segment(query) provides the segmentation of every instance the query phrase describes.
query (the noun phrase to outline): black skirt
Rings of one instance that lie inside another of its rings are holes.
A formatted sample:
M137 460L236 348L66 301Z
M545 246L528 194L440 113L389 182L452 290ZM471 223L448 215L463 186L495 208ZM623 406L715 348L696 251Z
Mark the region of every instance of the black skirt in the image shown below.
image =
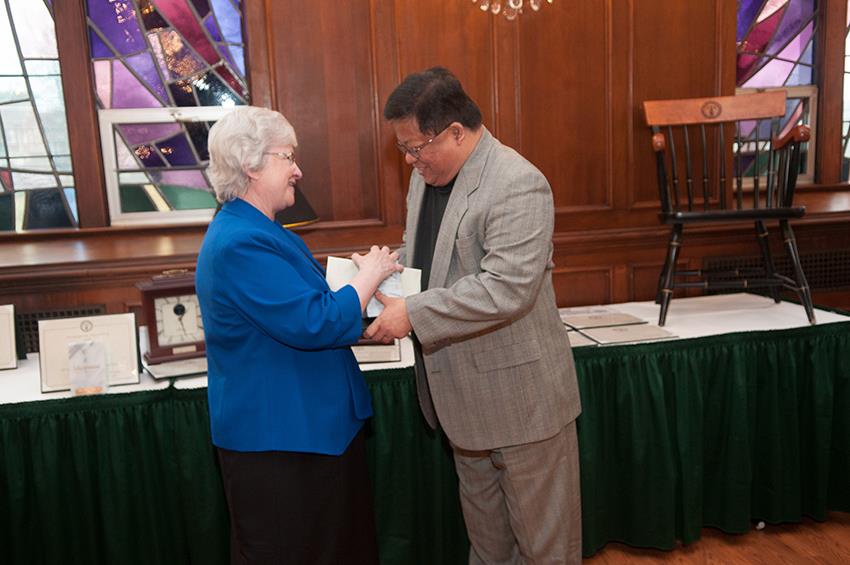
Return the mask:
M262 452L239 452L218 448L222 476L231 519L231 560L234 565L317 565L322 564L373 565L378 563L378 556L373 506L366 459L364 433L362 429L341 456L278 451Z

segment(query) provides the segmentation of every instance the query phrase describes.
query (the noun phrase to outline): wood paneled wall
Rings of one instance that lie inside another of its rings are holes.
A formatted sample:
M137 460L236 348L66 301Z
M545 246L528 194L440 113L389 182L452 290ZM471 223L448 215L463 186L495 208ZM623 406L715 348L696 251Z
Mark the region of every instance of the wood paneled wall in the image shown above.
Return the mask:
M640 106L645 99L719 95L734 93L736 4L735 0L557 0L512 22L479 10L467 0L313 0L243 0L252 103L281 110L294 125L299 139L298 160L305 174L301 187L323 220L301 234L318 257L361 250L374 243L400 245L409 170L395 146L392 130L382 118L383 102L406 74L440 64L455 72L482 109L486 126L503 142L519 150L548 176L556 205L554 282L560 306L652 299L665 251L668 230L659 224L653 155ZM107 303L110 311L132 310L140 300L132 284L167 267L191 267L203 228L108 230L63 235L67 249L86 251L78 258L57 248L52 233L0 238L0 296L28 310L59 304ZM801 252L850 248L850 191L830 173L813 186L799 188L799 200L808 207L807 218L795 224ZM717 226L686 233L681 265L699 269L705 257L759 254L749 229ZM815 301L850 308L850 291L815 291Z
M640 106L645 99L734 94L736 2L729 0L559 0L512 22L483 12L460 0L375 0L354 2L277 0L246 1L252 89L255 103L268 103L287 115L299 136L298 157L304 171L303 190L324 221L303 235L318 255L355 249L374 243L400 244L404 212L404 197L410 170L394 147L391 127L381 118L384 101L405 75L439 64L453 70L482 109L485 125L504 143L516 148L544 172L552 185L556 207L556 282L559 302L564 305L639 300L651 297L664 255L667 231L659 226L654 160ZM698 267L704 255L757 253L756 246L742 241L749 233L720 229L699 237L698 245L685 248L684 263ZM844 222L850 210L845 192L832 189L809 191L810 219L825 215ZM850 234L833 240L836 245L850 245ZM807 231L817 240L818 230Z

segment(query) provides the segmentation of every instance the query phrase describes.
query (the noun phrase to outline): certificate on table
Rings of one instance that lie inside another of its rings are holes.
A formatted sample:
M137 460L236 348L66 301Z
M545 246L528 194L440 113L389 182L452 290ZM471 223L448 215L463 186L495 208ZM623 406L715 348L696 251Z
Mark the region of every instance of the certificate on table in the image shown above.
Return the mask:
M574 329L580 329L637 324L645 324L646 321L633 315L621 312L611 308L595 306L593 307L561 308L559 312L562 322L566 325Z
M575 330L571 330L567 332L570 345L573 348L589 346L594 346L598 345L597 342L589 338L580 332Z
M138 352L134 313L45 320L39 320L39 354L42 392L70 390L71 353L77 354L81 344L85 344L84 348L94 351L102 349L106 353L105 358L108 385L133 384L139 383ZM75 359L75 370L79 370L80 361ZM91 371L98 370L92 366Z
M17 361L15 331L14 305L0 305L0 369L13 369L17 368Z
M655 325L645 324L640 325L628 325L590 328L582 330L584 334L602 345L609 345L675 339L679 337L662 328Z

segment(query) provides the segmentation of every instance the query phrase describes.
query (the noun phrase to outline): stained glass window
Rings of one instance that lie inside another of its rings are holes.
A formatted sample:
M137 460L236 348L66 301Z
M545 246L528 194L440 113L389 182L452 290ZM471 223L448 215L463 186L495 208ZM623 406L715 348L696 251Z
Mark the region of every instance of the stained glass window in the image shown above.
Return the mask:
M815 85L814 62L815 45L817 38L816 18L818 6L816 0L738 0L737 21L737 84L739 91L758 88L786 88L788 95L785 114L780 123L780 129L783 133L799 123L807 124L812 128L813 141L816 114L817 89ZM811 181L813 175L814 141L804 147L799 182Z
M845 57L844 78L842 128L843 134L843 144L841 180L846 181L850 180L850 0L848 0L845 40Z
M131 109L115 109L103 112L100 117L100 130L105 169L115 173L106 177L110 214L114 224L209 221L216 204L206 173L206 164L208 160L207 139L210 126L232 108L219 106L215 107Z
M111 159L117 167L106 171L111 223L190 221L208 219L215 204L205 170L207 163L206 140L211 122L178 120L155 110L167 108L185 109L203 107L227 108L247 103L241 10L238 0L87 0L89 40L105 161ZM124 109L151 109L147 114L143 111L125 114ZM104 122L111 124L111 129L104 131Z
M0 4L0 113L0 231L18 231L33 229L77 227L77 209L63 94L51 3L43 0L7 0Z

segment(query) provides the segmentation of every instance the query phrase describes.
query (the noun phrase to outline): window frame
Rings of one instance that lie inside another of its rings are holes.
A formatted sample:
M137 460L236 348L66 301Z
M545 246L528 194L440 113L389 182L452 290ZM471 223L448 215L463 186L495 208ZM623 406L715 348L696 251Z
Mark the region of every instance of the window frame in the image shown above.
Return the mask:
M115 142L109 143L114 138L114 125L119 124L148 123L215 122L234 109L234 107L214 106L201 106L199 107L180 107L117 109L99 109L98 114L100 129L100 139L108 141L101 144L108 209L112 226L153 225L171 225L206 224L213 217L214 209L175 210L142 212L122 212L120 198L119 174Z

